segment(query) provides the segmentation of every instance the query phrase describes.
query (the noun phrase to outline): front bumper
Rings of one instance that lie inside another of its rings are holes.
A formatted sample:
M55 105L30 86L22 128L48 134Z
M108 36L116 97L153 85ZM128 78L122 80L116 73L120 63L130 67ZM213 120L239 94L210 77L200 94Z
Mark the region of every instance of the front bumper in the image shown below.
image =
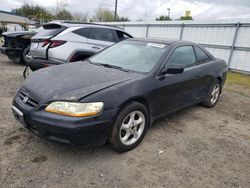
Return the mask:
M111 127L113 123L113 119L115 116L116 110L103 111L100 115L91 117L70 117L51 113L41 110L45 108L39 109L28 109L18 96L13 100L13 106L19 110L23 115L22 117L18 117L18 114L12 109L15 117L19 122L23 124L25 128L32 132L40 137L50 140L73 145L82 145L86 146L101 145L106 143Z

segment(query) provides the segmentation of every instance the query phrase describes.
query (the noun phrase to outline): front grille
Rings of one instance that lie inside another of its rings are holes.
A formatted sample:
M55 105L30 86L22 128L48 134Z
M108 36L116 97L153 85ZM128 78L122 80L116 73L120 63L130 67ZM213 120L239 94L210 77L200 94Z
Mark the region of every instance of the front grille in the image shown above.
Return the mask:
M31 97L26 93L24 91L20 90L18 94L18 95L24 104L30 106L30 107L34 107L38 106L39 103L40 102Z

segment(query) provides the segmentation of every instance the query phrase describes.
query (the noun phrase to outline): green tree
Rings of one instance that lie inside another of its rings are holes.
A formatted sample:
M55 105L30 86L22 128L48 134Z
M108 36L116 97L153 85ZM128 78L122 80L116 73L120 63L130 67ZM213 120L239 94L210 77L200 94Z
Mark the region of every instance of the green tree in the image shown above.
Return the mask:
M73 18L73 17L70 12L65 9L61 10L55 15L56 19L61 20L72 20Z
M47 22L55 19L64 20L69 20L73 19L73 17L70 12L66 9L68 5L66 1L64 0L58 0L55 6L48 10L41 6L32 4L24 3L20 8L14 9L10 12L12 12L18 15L27 17L32 20L40 22Z
M40 6L26 3L25 3L19 8L13 9L11 12L21 16L23 16L27 17L32 20L36 21L40 21L41 19L47 21L53 20L54 18L54 17L49 11L44 8Z
M74 20L77 21L85 21L90 20L88 13L78 12L74 12L73 15L72 14Z
M115 17L114 16L114 12L109 9L105 8L101 8L99 7L95 12L95 14L93 18L94 21L103 22L109 22L114 21Z
M119 15L117 21L123 22L130 21L127 17L119 17Z
M192 16L182 16L181 15L180 20L193 20Z
M156 21L168 21L172 20L170 17L162 15L161 17L160 15L159 19L157 16Z
M52 11L56 19L61 20L69 20L73 19L73 17L69 11L67 9L68 5L68 2L65 0L57 0L55 5L56 6L52 7Z
M111 9L103 8L99 7L95 12L95 14L92 19L93 21L102 22L110 22L115 21L114 11L110 10ZM117 14L117 21L125 22L126 21L130 21L129 18L125 17L119 17Z

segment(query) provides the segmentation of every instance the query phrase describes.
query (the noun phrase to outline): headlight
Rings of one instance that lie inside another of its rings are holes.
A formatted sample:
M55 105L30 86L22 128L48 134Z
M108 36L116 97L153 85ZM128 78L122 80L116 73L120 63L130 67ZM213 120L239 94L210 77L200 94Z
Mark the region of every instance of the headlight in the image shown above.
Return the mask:
M59 114L64 115L78 117L90 116L98 114L102 110L104 105L103 102L84 103L69 102L57 101L58 102L53 102L46 107L45 110L45 111Z

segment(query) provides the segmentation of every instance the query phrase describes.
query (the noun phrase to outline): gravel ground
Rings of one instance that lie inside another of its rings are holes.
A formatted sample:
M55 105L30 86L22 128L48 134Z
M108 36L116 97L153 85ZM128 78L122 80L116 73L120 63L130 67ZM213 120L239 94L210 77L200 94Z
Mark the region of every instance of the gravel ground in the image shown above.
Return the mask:
M244 86L234 85L227 85L216 107L210 109L204 108L199 105L185 109L155 123L153 127L148 131L142 143L135 149L127 153L119 154L111 150L108 145L87 149L54 143L41 139L27 132L13 117L10 109L12 97L22 81L22 71L25 67L11 62L0 54L0 114L0 169L0 187L89 187L250 187L250 89Z

